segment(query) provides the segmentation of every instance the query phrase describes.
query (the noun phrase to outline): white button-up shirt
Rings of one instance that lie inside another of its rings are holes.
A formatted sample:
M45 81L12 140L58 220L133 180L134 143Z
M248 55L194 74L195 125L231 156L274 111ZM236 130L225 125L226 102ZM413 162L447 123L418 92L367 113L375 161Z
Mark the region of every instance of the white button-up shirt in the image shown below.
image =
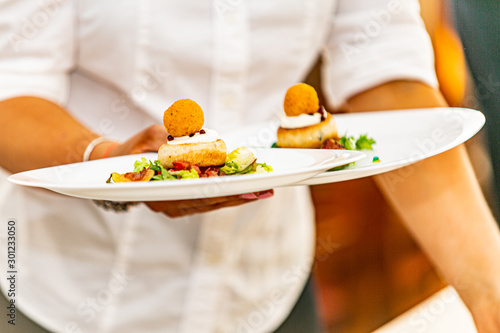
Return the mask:
M337 106L350 96L381 83L398 79L418 80L436 86L431 45L420 20L417 0L232 0L192 1L0 0L0 99L21 95L40 96L64 105L82 123L103 136L125 139L151 123L161 122L163 111L177 99L189 98L198 102L205 111L205 127L217 129L221 134L258 122L267 121L280 112L285 89L304 78L321 53L323 57L323 85L330 107ZM271 332L285 319L300 293L313 262L314 229L312 204L306 187L279 189L271 199L191 217L172 219L139 206L124 214L103 211L90 201L67 197L44 190L19 187L6 182L7 172L1 171L0 192L1 248L6 249L6 222L14 218L17 226L18 276L16 301L17 307L50 331L61 332ZM1 267L7 262L5 250L0 252ZM8 282L0 278L4 293Z

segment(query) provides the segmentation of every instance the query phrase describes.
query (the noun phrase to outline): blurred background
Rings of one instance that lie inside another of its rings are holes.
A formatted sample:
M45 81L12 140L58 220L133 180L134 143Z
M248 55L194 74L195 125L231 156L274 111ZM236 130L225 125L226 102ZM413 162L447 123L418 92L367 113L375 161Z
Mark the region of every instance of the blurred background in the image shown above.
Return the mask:
M402 225L399 218L387 204L370 178L311 187L316 210L317 236L316 258L313 271L321 320L325 333L357 333L370 332L429 297L446 286L427 257L415 243ZM468 60L459 29L451 1L441 0L421 0L421 13L434 46L437 73L441 91L450 106L465 107L481 110L483 106ZM485 133L484 129L466 144L475 170L486 197L494 212L498 212L493 183L493 169ZM321 91L319 73L317 65L306 81ZM489 144L498 146L498 140ZM473 26L467 29L479 29Z

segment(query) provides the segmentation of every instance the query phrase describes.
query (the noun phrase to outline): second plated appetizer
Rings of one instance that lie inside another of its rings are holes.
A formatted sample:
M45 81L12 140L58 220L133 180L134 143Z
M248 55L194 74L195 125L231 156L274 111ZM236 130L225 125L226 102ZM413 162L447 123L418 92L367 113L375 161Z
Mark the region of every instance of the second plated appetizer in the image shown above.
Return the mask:
M324 107L319 105L319 99L317 93L313 87L303 83L299 83L289 88L286 93L284 101L284 109L285 115L282 117L280 126L277 132L277 146L281 148L321 148L328 139L336 139L338 135L337 127L334 118L326 111Z

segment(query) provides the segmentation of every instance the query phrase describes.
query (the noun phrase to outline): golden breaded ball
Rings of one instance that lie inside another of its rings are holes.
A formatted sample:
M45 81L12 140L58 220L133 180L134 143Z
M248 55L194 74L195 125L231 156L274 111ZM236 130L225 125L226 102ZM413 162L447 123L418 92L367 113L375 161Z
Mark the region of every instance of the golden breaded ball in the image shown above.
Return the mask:
M284 101L284 110L287 116L291 117L298 116L302 114L311 114L317 112L319 108L319 99L316 90L311 86L304 83L299 83L289 88L286 93Z
M164 112L163 123L168 133L174 137L188 136L201 130L204 123L204 113L200 106L195 102L189 99L182 99L175 102Z

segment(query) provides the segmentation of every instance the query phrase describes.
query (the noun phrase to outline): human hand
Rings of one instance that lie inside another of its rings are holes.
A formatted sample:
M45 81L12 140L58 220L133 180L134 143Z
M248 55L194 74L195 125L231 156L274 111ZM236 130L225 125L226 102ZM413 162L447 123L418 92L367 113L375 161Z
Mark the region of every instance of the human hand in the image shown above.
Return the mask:
M226 207L231 207L240 205L273 196L273 190L238 195L196 199L190 200L162 201L145 202L146 205L154 211L163 213L171 217L178 217L207 212ZM153 125L140 132L121 144L110 142L99 145L91 155L91 159L96 159L101 158L105 155L111 157L149 152L157 152L161 145L167 142L168 134L162 125Z
M162 145L168 141L168 134L163 126L158 124L159 125L152 125L146 128L122 143L110 142L105 142L95 147L95 148L90 157L91 160L107 157L112 157L149 152L157 152L161 145Z
M273 190L264 191L239 195L228 196L209 198L205 198L189 200L165 201L146 202L146 205L154 211L163 213L171 217L178 217L202 213L212 211L226 207L232 207L267 198L272 197L274 193Z

